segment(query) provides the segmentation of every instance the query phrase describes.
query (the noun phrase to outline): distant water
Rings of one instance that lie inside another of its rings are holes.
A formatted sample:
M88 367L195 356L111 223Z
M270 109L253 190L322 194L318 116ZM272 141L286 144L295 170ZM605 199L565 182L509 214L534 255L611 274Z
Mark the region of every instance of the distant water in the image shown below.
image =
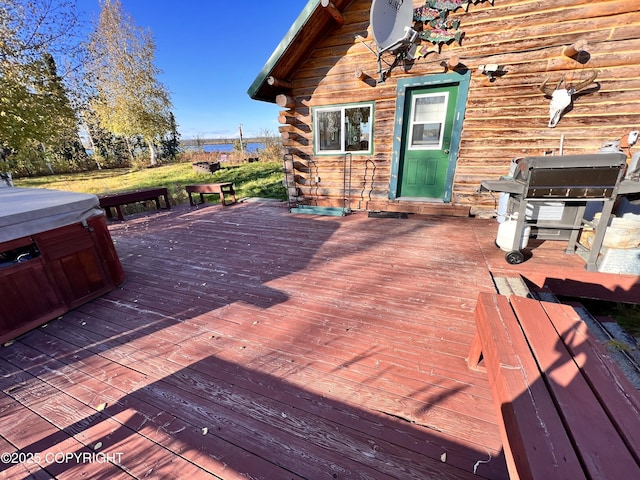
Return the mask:
M204 144L202 148L204 152L232 152L234 148L233 144ZM255 153L259 149L264 149L264 143L249 143L244 146L246 153ZM182 148L186 151L193 150L197 150L197 146L183 146ZM91 149L85 149L88 155L93 155L93 150Z
M231 152L235 149L233 144L203 144L202 148L204 152ZM244 146L245 152L250 153L255 153L259 149L264 149L264 143L249 143ZM195 146L185 146L184 149L187 150L196 150L199 149Z

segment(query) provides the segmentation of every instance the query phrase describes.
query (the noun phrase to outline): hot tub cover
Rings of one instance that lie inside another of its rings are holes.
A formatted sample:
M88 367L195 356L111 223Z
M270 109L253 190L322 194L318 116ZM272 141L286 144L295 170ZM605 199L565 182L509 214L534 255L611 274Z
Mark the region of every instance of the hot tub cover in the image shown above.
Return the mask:
M97 195L40 188L1 188L0 193L0 243L84 221L93 216L105 214L99 206Z

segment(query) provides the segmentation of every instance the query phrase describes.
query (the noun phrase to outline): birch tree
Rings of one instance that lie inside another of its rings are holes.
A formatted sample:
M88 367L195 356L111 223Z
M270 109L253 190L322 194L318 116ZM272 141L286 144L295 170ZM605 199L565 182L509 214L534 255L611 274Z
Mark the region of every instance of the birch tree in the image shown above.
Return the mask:
M95 87L95 95L91 103L91 107L97 115L103 127L115 134L128 139L138 136L143 137L149 148L151 165L157 164L156 144L171 128L171 100L168 92L162 83L158 80L159 70L154 64L155 58L155 45L151 32L135 25L134 21L123 9L119 0L102 0L100 16L89 41L89 61L87 66L90 82ZM133 159L133 152L129 151Z

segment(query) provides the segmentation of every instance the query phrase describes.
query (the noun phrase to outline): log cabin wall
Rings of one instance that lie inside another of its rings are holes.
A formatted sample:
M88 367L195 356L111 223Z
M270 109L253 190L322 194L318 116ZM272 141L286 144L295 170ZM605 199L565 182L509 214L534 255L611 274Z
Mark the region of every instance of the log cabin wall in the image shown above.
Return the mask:
M462 211L474 215L488 215L496 209L492 195L476 193L481 180L506 175L512 158L549 153L560 154L561 144L564 154L596 153L606 141L621 139L624 148L627 133L640 128L640 10L635 0L598 0L497 0L469 5L467 13L461 8L449 16L459 20L464 36L460 44L453 42L409 64L396 66L384 83L378 83L377 57L366 46L376 49L369 21L371 0L354 0L342 13L344 23L336 22L331 32L314 46L277 103L284 107L280 116L282 140L295 166L297 201L318 205L343 205L343 156L314 155L313 142L312 107L367 101L374 101L373 155L353 155L351 169L351 208L358 209L445 213ZM445 73L452 58L460 59L458 67L472 72L450 206L388 200L396 105L396 88L398 79ZM573 107L564 114L555 128L548 127L550 100L539 89L545 78L554 88L563 75L568 82L581 82L593 68L598 72L596 83L573 98ZM505 73L492 80L477 69L484 64L499 64ZM567 48L576 44L585 48L571 56ZM424 0L415 0L414 7L424 6Z

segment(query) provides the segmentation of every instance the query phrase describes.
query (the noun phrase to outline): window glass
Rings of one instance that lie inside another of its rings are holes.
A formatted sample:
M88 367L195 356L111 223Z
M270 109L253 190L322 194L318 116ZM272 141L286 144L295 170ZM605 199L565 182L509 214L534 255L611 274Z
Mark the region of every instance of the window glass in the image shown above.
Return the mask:
M370 129L369 123L370 117L370 107L363 107L349 108L345 109L345 121L346 151L369 151Z
M414 96L412 108L413 110L411 118L412 122L410 147L417 149L435 149L440 148L442 140L443 127L446 117L448 94L447 92L434 94L420 95Z
M326 151L341 150L342 146L341 137L341 112L339 111L324 111L318 112L316 119L316 127L319 138L319 150Z
M353 152L371 154L372 118L373 104L360 104L358 105L323 107L314 109L314 128L316 153L338 153Z

